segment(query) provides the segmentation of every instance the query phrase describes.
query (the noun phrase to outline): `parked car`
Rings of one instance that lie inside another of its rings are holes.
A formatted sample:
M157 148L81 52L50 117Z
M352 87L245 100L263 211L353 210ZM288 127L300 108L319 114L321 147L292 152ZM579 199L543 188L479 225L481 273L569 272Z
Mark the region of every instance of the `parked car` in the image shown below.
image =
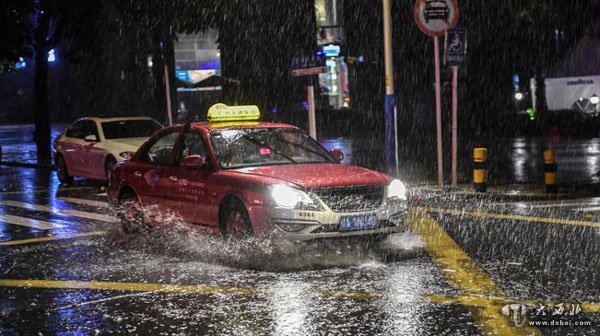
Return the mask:
M110 205L120 218L124 232L136 232L157 225L173 225L161 214L168 214L209 232L231 238L258 237L281 237L294 241L353 236L368 236L380 238L407 229L407 212L406 189L402 182L385 174L356 166L342 164L343 154L338 150L328 151L303 131L292 125L258 121L260 115L257 106L228 106L219 103L208 110L209 121L166 127L155 134L127 161L118 163L110 174L108 197Z
M107 180L108 173L118 161L129 158L149 136L162 127L160 123L150 117L85 117L74 122L55 140L53 157L59 180L64 183L72 183L74 175L99 180Z

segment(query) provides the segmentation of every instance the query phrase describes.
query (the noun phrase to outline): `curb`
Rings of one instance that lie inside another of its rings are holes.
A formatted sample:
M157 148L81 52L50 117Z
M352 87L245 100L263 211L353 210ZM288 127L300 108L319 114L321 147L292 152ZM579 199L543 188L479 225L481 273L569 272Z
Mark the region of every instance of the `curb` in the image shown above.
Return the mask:
M417 186L409 187L417 197L428 194L441 197L456 196L468 199L486 199L492 201L539 201L548 200L546 201L578 198L591 196L598 193L599 186L594 184L580 186L580 189L574 191L572 187L568 190L562 189L555 193L547 193L542 185L533 184L531 185L520 185L518 189L511 189L503 191L488 190L487 192L479 192L475 191L471 188L457 188L445 187L439 190L435 185Z
M49 164L31 163L18 162L8 161L0 161L0 165L17 167L21 167L39 169L44 169L55 170L55 168L53 164Z

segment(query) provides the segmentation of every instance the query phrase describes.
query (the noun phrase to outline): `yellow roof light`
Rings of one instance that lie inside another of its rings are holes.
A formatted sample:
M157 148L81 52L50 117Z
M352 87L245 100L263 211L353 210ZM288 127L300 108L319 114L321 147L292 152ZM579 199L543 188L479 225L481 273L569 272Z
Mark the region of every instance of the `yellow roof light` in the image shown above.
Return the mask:
M247 121L255 121L260 119L260 112L257 106L253 105L239 106L228 106L222 103L217 103L209 108L207 115L208 120L212 123L217 122Z

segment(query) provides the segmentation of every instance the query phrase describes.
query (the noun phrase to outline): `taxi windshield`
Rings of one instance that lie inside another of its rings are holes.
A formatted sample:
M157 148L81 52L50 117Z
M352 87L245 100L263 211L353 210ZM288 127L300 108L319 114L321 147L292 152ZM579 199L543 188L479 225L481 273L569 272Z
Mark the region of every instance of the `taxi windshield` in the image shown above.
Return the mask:
M249 128L245 129L227 129L210 132L210 137L218 162L223 169L241 168L245 167L287 164L337 162L322 146L299 129L289 128Z

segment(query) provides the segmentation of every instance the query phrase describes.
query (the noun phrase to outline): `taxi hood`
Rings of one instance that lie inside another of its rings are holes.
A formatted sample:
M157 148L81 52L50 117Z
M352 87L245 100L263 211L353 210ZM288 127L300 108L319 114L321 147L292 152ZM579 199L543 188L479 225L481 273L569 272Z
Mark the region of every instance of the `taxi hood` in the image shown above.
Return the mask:
M367 185L384 185L389 183L392 178L385 174L361 167L335 163L312 163L310 164L297 164L257 167L246 168L235 170L242 173L268 178L270 180L276 179L294 184L302 187L306 189L321 188L340 186Z

